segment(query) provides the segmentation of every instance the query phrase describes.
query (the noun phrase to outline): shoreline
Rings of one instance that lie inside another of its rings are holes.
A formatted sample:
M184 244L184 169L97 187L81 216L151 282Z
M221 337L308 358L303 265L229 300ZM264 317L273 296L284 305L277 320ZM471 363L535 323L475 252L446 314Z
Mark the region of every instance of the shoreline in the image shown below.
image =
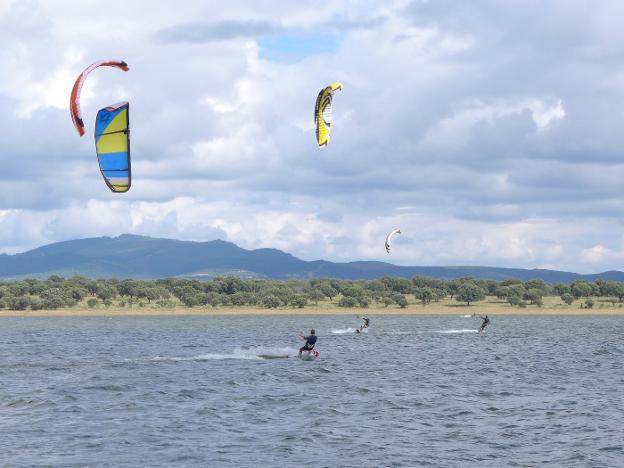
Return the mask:
M584 308L508 308L504 307L494 308L486 306L473 305L469 307L463 306L436 306L397 308L390 308L348 309L335 307L317 308L312 307L301 309L285 308L269 309L246 307L235 308L199 309L176 308L172 309L141 308L131 309L100 308L96 309L70 309L13 311L5 310L0 311L0 317L112 317L135 316L309 316L318 315L351 316L399 316L461 316L474 314L478 315L507 316L624 316L624 308L609 307L592 309Z

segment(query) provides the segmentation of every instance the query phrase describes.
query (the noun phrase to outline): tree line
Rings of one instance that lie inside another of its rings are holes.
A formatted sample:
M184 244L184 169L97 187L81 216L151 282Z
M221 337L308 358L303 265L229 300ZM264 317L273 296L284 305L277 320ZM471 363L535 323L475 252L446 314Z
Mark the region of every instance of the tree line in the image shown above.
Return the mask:
M385 277L374 280L343 280L326 278L306 280L288 280L242 279L231 276L204 281L180 278L149 280L125 279L90 279L78 276L67 278L54 275L45 280L29 279L0 282L0 309L17 310L31 310L79 307L128 307L145 306L169 308L181 305L188 307L254 306L268 308L286 307L301 308L327 301L341 307L355 307L366 308L372 305L407 307L409 303L417 302L425 305L447 299L468 305L483 300L487 296L494 296L512 306L525 307L529 305L542 306L544 297L557 296L568 305L579 299L585 299L585 307L593 307L593 298L606 298L614 303L624 301L624 283L600 280L592 281L576 281L570 284L549 285L540 279L495 281L470 278L443 280L420 276L409 279L397 277Z

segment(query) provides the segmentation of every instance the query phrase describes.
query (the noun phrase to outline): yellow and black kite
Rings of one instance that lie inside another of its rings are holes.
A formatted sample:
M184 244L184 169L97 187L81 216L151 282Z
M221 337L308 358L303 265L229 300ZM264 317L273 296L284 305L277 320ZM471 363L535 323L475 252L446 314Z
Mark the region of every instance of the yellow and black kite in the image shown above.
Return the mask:
M333 94L335 91L342 90L343 86L340 82L335 82L321 90L316 101L314 118L316 127L316 135L318 146L325 146L329 143L330 137L331 124L332 102Z

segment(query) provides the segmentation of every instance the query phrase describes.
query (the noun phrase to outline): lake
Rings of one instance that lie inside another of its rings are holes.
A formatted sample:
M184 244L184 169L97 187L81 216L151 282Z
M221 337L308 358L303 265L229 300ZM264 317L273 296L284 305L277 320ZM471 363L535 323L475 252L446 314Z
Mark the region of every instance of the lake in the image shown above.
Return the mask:
M496 316L483 334L475 333L481 320L467 316L372 316L369 334L352 333L361 321L354 316L299 316L40 317L0 318L0 466L191 466L262 467L457 466L624 466L624 317L552 317ZM321 357L313 362L295 358L302 341L296 332L316 328Z

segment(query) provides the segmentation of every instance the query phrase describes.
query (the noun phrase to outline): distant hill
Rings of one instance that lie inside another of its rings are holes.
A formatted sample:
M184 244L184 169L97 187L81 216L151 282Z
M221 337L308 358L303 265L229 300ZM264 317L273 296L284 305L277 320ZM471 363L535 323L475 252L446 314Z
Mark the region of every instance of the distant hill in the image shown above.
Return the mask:
M233 275L245 278L268 278L277 279L329 277L345 279L372 279L387 276L397 276L409 278L420 275L446 280L470 276L475 278L501 280L515 278L523 280L540 278L549 283L570 282L581 279L593 280L598 279L624 281L624 272L610 271L598 274L584 275L556 270L465 266L451 267L397 266L386 262L364 261L337 263L322 260L304 261L284 252L274 249L245 250L232 243L220 240L205 242L183 241L125 234L115 238L105 237L91 238L55 243L15 255L0 254L0 279L14 279L27 277L44 278L54 274L65 276L79 275L93 278L102 277L136 278L191 277L203 279L226 275Z

